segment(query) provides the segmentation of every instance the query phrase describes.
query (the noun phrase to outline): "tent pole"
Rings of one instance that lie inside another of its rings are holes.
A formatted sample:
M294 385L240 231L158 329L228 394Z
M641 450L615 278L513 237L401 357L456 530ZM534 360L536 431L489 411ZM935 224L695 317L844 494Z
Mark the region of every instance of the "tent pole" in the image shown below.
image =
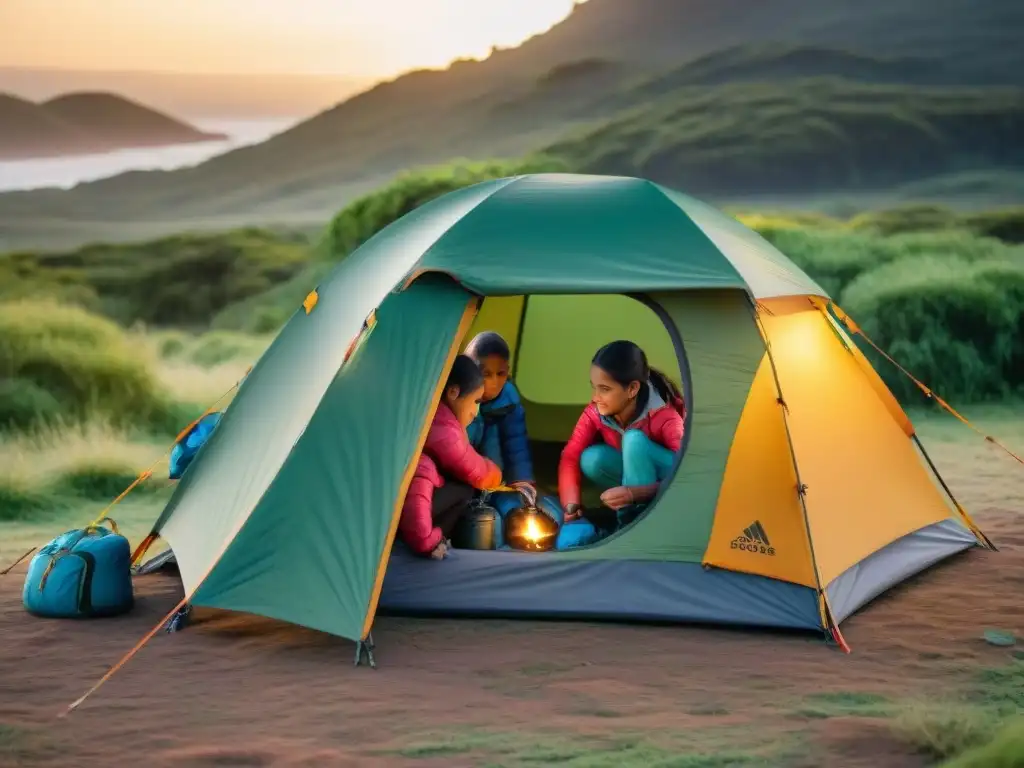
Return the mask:
M783 395L776 365L771 349L771 343L759 313L759 307L756 301L748 294L754 321L761 335L772 372L783 420L796 480L797 492L802 510L818 595L820 611L826 638L831 638L841 650L849 654L851 650L842 635L830 609L825 591L821 583L807 509L806 498L808 487L802 483L788 418L788 406Z
M999 551L992 541L974 523L955 497L930 457L916 433L911 436L935 477L953 504L962 519L982 546L993 551Z

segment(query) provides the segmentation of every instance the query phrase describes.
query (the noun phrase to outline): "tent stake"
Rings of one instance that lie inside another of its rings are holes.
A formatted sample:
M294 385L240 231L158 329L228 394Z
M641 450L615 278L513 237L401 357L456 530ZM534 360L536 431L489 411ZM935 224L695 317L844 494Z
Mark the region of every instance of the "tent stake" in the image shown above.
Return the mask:
M191 604L185 603L165 622L165 631L168 633L178 632L185 628L189 620L192 608Z
M365 639L356 642L356 646L354 666L360 666L361 664L364 651L367 659L368 664L371 669L376 669L376 664L373 652L375 645L372 637L372 633L368 633Z

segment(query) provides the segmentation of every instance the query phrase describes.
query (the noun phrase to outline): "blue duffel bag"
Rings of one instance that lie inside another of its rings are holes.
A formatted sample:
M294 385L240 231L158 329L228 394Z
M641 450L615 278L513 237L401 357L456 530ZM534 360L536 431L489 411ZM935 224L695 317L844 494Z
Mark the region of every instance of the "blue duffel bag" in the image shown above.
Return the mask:
M101 525L69 531L49 542L31 559L23 590L23 604L28 612L37 616L55 618L83 618L118 615L130 611L134 604L131 570L131 550L128 540L118 532L116 523L108 518L110 529Z

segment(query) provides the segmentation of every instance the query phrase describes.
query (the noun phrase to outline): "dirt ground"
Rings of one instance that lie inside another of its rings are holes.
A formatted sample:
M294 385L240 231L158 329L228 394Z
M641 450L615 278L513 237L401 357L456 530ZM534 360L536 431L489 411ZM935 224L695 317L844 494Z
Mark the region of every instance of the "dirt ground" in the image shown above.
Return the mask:
M842 626L853 653L845 656L813 636L704 628L491 621L379 618L375 627L379 669L353 668L354 645L330 636L251 616L202 610L184 633L158 635L84 705L65 719L57 718L178 601L181 587L176 577L157 575L137 579L138 608L128 617L74 623L39 620L26 615L20 604L23 567L0 581L0 765L119 765L128 759L142 765L239 766L468 766L560 763L579 766L675 765L680 766L771 765L887 768L928 764L890 734L888 704L955 695L981 668L1006 664L1009 652L981 640L984 628L1002 628L1024 636L1024 515L1024 471L988 452L948 473L952 485L1002 551L974 550L941 564L877 600Z

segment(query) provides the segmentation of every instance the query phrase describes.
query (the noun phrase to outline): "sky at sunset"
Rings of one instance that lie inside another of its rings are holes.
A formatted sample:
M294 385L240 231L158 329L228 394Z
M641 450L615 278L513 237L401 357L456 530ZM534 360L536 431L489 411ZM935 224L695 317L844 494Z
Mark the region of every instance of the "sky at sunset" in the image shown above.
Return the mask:
M561 20L571 9L574 0L0 0L0 67L48 67L87 70L117 70L216 73L337 74L364 76L389 76L411 68L441 66L460 56L484 57L492 45L511 46Z

